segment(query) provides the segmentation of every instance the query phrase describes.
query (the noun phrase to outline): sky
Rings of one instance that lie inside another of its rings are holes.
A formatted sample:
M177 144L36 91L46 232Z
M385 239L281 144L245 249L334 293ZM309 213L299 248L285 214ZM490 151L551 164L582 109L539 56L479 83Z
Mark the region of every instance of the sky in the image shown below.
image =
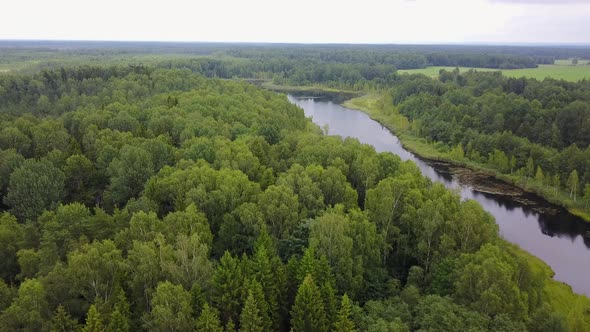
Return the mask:
M5 0L0 7L0 39L106 40L256 42L317 43L557 43L590 43L590 0L349 0L167 0L163 1L147 0Z

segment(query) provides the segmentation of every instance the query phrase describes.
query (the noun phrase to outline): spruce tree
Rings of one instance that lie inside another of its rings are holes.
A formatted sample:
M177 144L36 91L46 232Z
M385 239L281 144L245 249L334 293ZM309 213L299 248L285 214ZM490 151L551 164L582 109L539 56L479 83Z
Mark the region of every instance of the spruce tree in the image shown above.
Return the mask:
M99 312L94 304L92 304L88 310L88 314L86 320L86 324L84 328L83 327L83 332L104 332L104 328L101 316Z
M279 258L273 248L266 248L273 244L270 238L264 231L259 238L255 246L254 256L251 261L251 267L253 276L260 284L265 300L268 304L269 308L268 314L272 323L270 327L274 330L278 330L280 318L279 308L281 307L280 298L281 290L285 285L281 277L284 272L283 266Z
M226 325L224 330L226 331L224 332L236 332L236 327L233 321L233 320L230 319Z
M79 326L76 320L74 320L71 316L65 309L62 305L59 305L56 311L51 320L50 327L50 332L66 332L75 331L79 330Z
M219 317L215 309L210 307L208 303L204 303L201 313L195 324L195 332L224 332L220 322Z
M335 321L337 312L336 298L334 289L329 282L326 282L321 286L320 291L321 297L323 301L325 313L326 313L326 319L329 326Z
M240 332L264 332L265 330L263 326L264 325L262 316L258 306L257 300L251 289L245 302L244 307L240 316Z
M205 295L202 288L201 287L198 283L195 283L191 289L190 291L191 299L191 305L194 315L198 317L200 314L204 305L206 302Z
M120 289L118 292L117 298L113 312L111 314L109 326L109 332L126 332L130 330L129 322L130 316L130 309L129 304L125 295L124 291Z
M211 299L215 307L219 309L222 322L226 323L231 319L235 321L241 308L242 291L243 283L242 273L240 267L238 259L233 257L227 250L222 257L218 266L213 275L212 286L213 290Z
M307 275L298 290L291 312L291 326L294 332L328 332L328 328L324 306L321 296L320 291L316 285L311 275Z
M262 285L258 282L256 280L252 280L250 284L249 292L251 292L254 297L256 304L258 308L261 319L263 330L277 330L273 327L273 323L271 319L270 313L272 309L269 305L267 301L265 300L265 296Z
M355 327L354 323L350 318L352 306L350 300L346 293L342 297L341 305L337 315L337 319L334 325L334 331L343 332L350 332L357 331Z

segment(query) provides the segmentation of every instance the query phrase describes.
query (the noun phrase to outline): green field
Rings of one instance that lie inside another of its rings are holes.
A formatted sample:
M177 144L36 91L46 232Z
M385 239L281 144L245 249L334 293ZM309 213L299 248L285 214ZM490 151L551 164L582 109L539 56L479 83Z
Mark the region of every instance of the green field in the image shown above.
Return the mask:
M537 68L532 68L508 70L502 70L502 73L507 76L514 77L520 77L524 76L541 80L545 78L563 79L569 81L576 81L584 79L590 79L590 66L587 60L581 60L577 66L570 65L571 60L558 60L554 65L541 65ZM405 70L399 70L400 73L418 74L422 74L433 77L436 77L441 69L452 70L456 67L444 67L434 66L421 69ZM459 67L460 71L465 71L470 69L474 69L480 71L493 71L496 69L482 68L477 68Z
M447 66L433 66L420 69L398 70L399 73L418 74L423 74L432 77L438 77L440 69L446 69L444 70L451 71L457 67ZM462 73L463 72L472 69L479 71L495 71L495 69L483 68L458 67Z

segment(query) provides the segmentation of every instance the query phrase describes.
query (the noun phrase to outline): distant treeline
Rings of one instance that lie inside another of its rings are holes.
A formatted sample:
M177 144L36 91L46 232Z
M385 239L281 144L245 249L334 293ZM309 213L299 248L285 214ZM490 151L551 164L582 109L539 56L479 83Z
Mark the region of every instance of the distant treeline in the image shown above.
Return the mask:
M133 63L176 68L188 68L211 77L274 78L276 83L297 85L318 83L352 87L361 81L384 80L397 69L415 69L430 66L458 66L503 69L534 68L539 64L551 64L557 59L575 58L590 59L590 49L571 46L540 47L526 46L424 45L345 45L335 44L313 45L289 44L248 44L125 42L96 42L4 41L0 44L0 64L23 64L15 67L21 71L35 72L44 69L57 69L63 66L78 66L87 64L118 65Z

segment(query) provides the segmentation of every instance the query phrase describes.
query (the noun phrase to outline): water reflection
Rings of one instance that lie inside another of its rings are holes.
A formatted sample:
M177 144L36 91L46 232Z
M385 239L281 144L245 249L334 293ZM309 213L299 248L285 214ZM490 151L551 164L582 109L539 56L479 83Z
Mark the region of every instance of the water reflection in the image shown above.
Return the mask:
M328 134L357 138L360 142L372 145L379 152L388 151L399 155L402 160L410 160L416 163L424 175L434 181L442 183L447 187L455 190L465 199L474 199L496 218L502 236L507 240L514 243L548 263L556 273L555 278L568 284L577 292L590 295L590 281L586 277L590 272L590 231L590 224L569 213L564 209L557 207L534 195L520 192L515 197L484 192L473 187L481 186L481 182L472 184L461 180L448 165L421 160L403 148L397 138L377 122L372 120L364 113L343 107L327 99L288 96L289 100L303 108L306 115L321 127L328 126ZM495 181L492 179L477 179L483 182Z

